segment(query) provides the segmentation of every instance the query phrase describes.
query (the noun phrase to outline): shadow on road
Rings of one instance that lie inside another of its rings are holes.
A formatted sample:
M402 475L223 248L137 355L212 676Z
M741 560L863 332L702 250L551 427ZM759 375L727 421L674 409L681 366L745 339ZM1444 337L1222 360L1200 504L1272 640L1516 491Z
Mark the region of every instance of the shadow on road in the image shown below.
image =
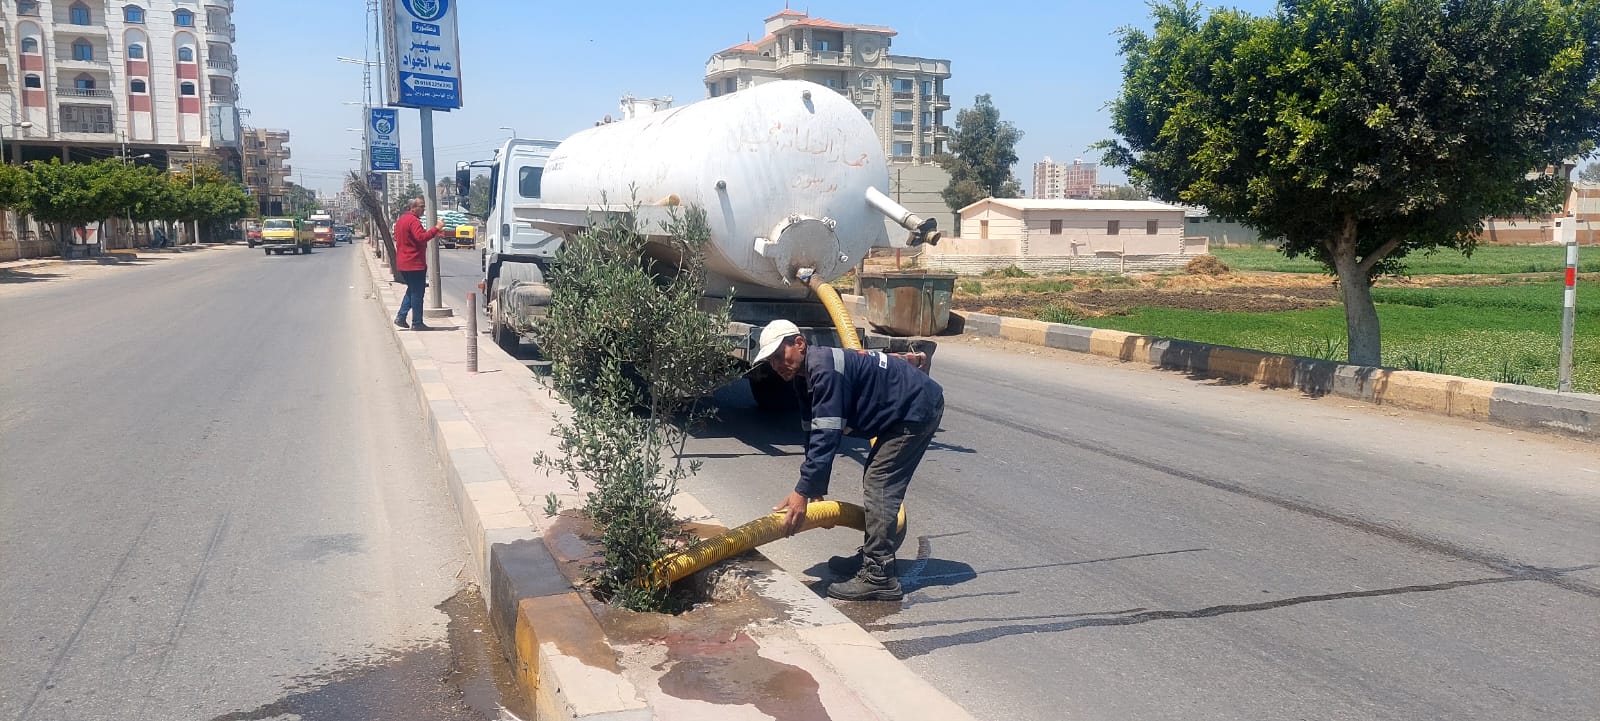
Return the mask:
M0 285L45 282L63 277L63 274L25 269L0 269Z

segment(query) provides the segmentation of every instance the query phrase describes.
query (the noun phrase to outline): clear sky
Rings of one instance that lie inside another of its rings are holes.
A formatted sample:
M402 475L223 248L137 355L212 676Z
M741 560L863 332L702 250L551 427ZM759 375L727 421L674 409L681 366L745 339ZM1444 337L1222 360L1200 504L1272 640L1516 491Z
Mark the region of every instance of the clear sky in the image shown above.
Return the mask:
M711 53L763 35L762 19L784 8L782 1L660 1L458 0L465 108L435 115L438 175L448 175L457 160L489 159L512 126L523 137L562 139L617 111L619 97L671 95L679 106L704 97L703 70ZM1114 33L1122 26L1149 27L1148 6L1131 0L1010 2L991 5L967 1L795 0L794 8L831 21L892 26L894 53L951 60L952 76L945 86L954 104L945 121L954 126L956 110L970 106L975 95L990 92L1002 115L1023 130L1016 173L1026 187L1031 182L1031 164L1043 158L1097 160L1087 146L1111 135L1105 105L1119 89L1121 64ZM330 193L359 162L360 128L360 108L341 104L362 100L361 65L337 62L336 56L363 57L365 4L360 0L245 0L236 4L238 75L248 126L290 129L294 181ZM401 112L402 155L418 159L417 112ZM1255 13L1270 12L1272 0L1238 0L1222 4ZM1121 175L1102 171L1102 182L1121 181Z

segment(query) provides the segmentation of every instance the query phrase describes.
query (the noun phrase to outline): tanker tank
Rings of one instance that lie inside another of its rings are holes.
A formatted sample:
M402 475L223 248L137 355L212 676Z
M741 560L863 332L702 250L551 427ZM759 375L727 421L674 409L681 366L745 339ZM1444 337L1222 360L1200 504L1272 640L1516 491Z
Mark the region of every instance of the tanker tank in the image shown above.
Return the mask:
M706 211L712 237L706 254L714 292L746 299L799 299L809 292L796 276L807 269L823 280L834 280L849 270L874 246L889 245L886 218L918 231L908 220L923 223L881 194L888 186L887 162L875 131L859 110L837 91L805 81L774 81L724 96L584 130L559 143L543 170L542 195L535 207L517 211L536 226L571 231L582 225L573 215L617 208L632 201L640 204L640 229L654 230L666 206L697 205ZM929 242L936 242L937 234L927 222L921 229Z

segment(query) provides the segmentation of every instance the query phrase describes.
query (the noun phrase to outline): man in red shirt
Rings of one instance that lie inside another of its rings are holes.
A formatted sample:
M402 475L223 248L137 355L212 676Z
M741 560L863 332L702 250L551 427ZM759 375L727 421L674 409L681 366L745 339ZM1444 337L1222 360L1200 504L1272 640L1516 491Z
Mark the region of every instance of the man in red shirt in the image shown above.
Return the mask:
M425 213L425 200L418 197L411 200L407 211L396 221L393 232L396 252L395 266L406 286L406 292L394 321L397 326L417 330L430 330L423 322L423 296L426 286L426 253L428 241L436 236L443 225L443 220L436 221L434 229L424 231L419 218ZM408 310L412 316L409 326L406 320Z

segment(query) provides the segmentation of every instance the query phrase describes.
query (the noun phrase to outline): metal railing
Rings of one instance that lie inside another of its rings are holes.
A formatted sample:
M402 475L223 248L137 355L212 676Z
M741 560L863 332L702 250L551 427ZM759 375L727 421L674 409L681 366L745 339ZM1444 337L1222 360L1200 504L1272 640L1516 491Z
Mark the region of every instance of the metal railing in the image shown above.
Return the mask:
M892 130L899 131L910 131L914 129L914 123L894 123L892 126Z
M903 92L899 91L892 92L893 99L898 100L908 100L913 99L915 93L908 91Z
M111 98L113 94L111 90L106 88L57 87L57 95L65 97L96 98Z
M221 69L231 71L237 71L237 62L236 58L228 57L230 58L212 59L208 59L206 62L207 67L211 69Z
M109 65L109 60L106 53L100 48L95 48L95 53L91 56L86 58L77 56L70 48L65 48L56 53L57 62L72 62L105 65Z

